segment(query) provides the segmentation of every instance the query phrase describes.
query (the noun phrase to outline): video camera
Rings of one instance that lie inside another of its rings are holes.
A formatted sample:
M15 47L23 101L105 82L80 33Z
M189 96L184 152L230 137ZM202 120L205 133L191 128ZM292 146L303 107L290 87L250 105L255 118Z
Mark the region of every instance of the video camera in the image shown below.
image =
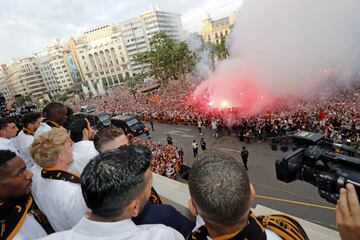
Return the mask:
M276 175L278 180L288 183L298 179L310 183L318 188L319 194L321 197L334 204L336 204L339 194L340 188L344 188L347 183L353 184L360 199L360 162L359 153L352 148L341 144L336 144L325 138L319 133L300 131L291 136L294 145L293 149L287 152L283 156L276 160Z

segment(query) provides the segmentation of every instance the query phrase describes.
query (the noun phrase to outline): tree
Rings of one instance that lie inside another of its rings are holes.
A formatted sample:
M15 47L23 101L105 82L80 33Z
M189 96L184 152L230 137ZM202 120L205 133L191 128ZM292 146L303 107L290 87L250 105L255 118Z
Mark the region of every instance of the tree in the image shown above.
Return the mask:
M174 41L168 36L163 32L159 32L153 36L150 42L150 46L151 50L147 52L141 53L135 56L135 61L139 64L145 66L143 70L144 74L156 80L163 84L167 84L168 80L175 79L179 79L183 80L186 78L186 74L191 73L194 69L197 59L196 54L190 50L185 42L180 42L178 43Z
M134 77L127 76L124 80L124 81L126 85L129 89L133 95L133 96L136 100L136 93L137 89L139 86L141 82L141 78L140 80L139 77L136 76Z
M210 50L212 57L215 60L221 60L225 59L229 57L229 53L228 50L225 45L225 38L223 37L220 42L220 43L215 44L213 43L208 43L208 46Z

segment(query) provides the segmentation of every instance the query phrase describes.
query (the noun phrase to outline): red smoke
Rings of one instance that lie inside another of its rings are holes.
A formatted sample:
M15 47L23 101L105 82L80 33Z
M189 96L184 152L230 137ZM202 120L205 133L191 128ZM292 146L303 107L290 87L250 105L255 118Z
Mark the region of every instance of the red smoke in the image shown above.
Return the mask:
M235 72L229 71L219 71L207 80L201 83L194 92L193 97L194 104L200 106L205 111L228 109L235 109L243 116L256 114L267 109L272 103L272 99L261 86L258 85L251 77L245 76Z

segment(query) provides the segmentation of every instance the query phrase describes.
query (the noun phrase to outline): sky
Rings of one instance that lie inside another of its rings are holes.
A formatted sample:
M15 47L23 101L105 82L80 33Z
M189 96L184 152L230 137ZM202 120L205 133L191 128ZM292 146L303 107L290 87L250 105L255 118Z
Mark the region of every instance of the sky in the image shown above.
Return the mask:
M0 64L8 63L11 59L25 57L46 47L52 39L57 38L64 40L68 39L72 36L76 37L88 30L106 24L119 22L134 17L147 10L150 10L155 3L159 4L160 10L178 13L182 15L183 28L189 32L200 31L205 12L208 12L213 19L224 17L229 15L240 7L243 0L174 0L170 1L162 0L67 0L1 0L0 17Z

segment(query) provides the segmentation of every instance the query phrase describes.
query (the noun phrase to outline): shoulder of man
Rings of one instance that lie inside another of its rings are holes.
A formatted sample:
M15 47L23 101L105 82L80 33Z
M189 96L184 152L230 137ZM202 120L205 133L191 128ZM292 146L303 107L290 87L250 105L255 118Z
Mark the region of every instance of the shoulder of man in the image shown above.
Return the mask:
M166 226L162 224L148 224L150 225L144 224L146 225L138 225L139 228L149 233L149 236L152 236L153 239L162 240L168 239L177 240L184 240L184 237L176 230L172 228Z
M66 230L68 231L63 231L54 233L42 238L38 239L39 240L66 240L71 239L67 237L69 237L72 230Z

